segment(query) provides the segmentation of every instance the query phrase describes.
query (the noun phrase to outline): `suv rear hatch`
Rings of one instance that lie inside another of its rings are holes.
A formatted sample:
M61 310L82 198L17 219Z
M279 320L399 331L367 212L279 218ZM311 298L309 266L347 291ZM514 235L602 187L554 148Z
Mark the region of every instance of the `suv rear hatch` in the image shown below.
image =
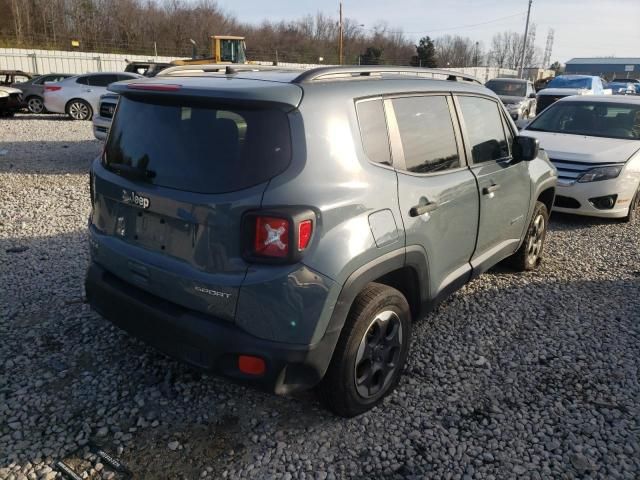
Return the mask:
M287 113L298 104L302 93L297 86L282 83L275 101L267 102L261 88L273 88L273 82L219 79L171 78L184 85L145 82L114 88L121 96L102 159L95 161L92 171L92 252L94 259L113 275L148 292L180 305L229 320L233 319L239 289L249 266L242 258L241 218L247 210L258 208L269 180L286 169L291 159L291 137ZM219 87L219 81L235 86L231 92ZM250 100L255 89L261 98Z

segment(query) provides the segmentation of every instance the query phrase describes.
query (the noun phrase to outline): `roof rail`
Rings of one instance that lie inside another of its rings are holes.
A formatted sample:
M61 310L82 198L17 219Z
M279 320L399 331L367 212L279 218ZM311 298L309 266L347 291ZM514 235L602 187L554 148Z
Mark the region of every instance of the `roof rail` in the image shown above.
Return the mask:
M450 81L467 81L482 84L479 80L472 76L450 70L415 67L381 66L338 66L336 67L320 67L308 70L302 73L291 82L296 83L306 83L314 81L333 78L337 79L370 77L379 74L413 75L422 78L435 78L435 76L441 76Z
M156 76L174 75L178 73L193 72L233 74L244 72L269 71L298 71L302 70L290 67L283 67L267 65L241 64L191 64L189 65L180 65L169 67L160 71Z

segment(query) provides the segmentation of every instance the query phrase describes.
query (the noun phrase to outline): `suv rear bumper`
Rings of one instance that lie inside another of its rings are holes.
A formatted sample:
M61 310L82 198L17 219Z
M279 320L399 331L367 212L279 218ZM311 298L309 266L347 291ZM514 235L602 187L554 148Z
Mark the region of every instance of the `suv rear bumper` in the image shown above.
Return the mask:
M280 394L285 394L311 388L321 380L328 366L340 332L327 332L319 342L313 345L292 344L269 341L251 335L232 324L177 305L155 296L121 280L93 261L87 272L85 284L87 298L92 308L116 325L164 353L198 367L236 379L249 382L262 389ZM266 365L266 372L259 376L245 374L238 369L238 355L251 355L263 358Z

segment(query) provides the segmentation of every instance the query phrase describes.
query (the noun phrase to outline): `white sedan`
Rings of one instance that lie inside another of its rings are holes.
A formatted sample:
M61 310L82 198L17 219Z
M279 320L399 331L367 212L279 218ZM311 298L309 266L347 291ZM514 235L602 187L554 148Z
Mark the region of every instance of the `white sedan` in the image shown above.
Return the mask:
M640 98L604 96L575 96L563 98L549 107L523 129L521 134L537 138L558 170L558 184L554 211L583 215L631 220L640 213Z

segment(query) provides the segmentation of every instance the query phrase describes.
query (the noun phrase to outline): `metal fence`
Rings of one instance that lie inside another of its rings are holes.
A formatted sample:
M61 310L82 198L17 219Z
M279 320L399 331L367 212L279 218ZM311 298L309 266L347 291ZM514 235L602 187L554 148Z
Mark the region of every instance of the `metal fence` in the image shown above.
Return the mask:
M171 62L175 57L112 54L93 52L83 52L6 48L0 48L0 70L20 70L37 74L56 73L64 73L77 74L104 71L123 71L128 61L153 62ZM517 77L518 71L493 67L467 67L465 68L447 68L447 69L475 77L484 82L497 77ZM289 67L310 68L324 65L307 63L289 63L279 62L278 65ZM273 61L260 61L256 59L253 63L267 65L272 65Z
M126 60L147 62L151 61L158 62L169 62L175 59L171 57L160 57L136 55L108 54L93 52L82 52L47 50L0 48L0 69L9 70L20 70L37 74L56 73L62 73L77 74L104 71L123 71L126 66Z

